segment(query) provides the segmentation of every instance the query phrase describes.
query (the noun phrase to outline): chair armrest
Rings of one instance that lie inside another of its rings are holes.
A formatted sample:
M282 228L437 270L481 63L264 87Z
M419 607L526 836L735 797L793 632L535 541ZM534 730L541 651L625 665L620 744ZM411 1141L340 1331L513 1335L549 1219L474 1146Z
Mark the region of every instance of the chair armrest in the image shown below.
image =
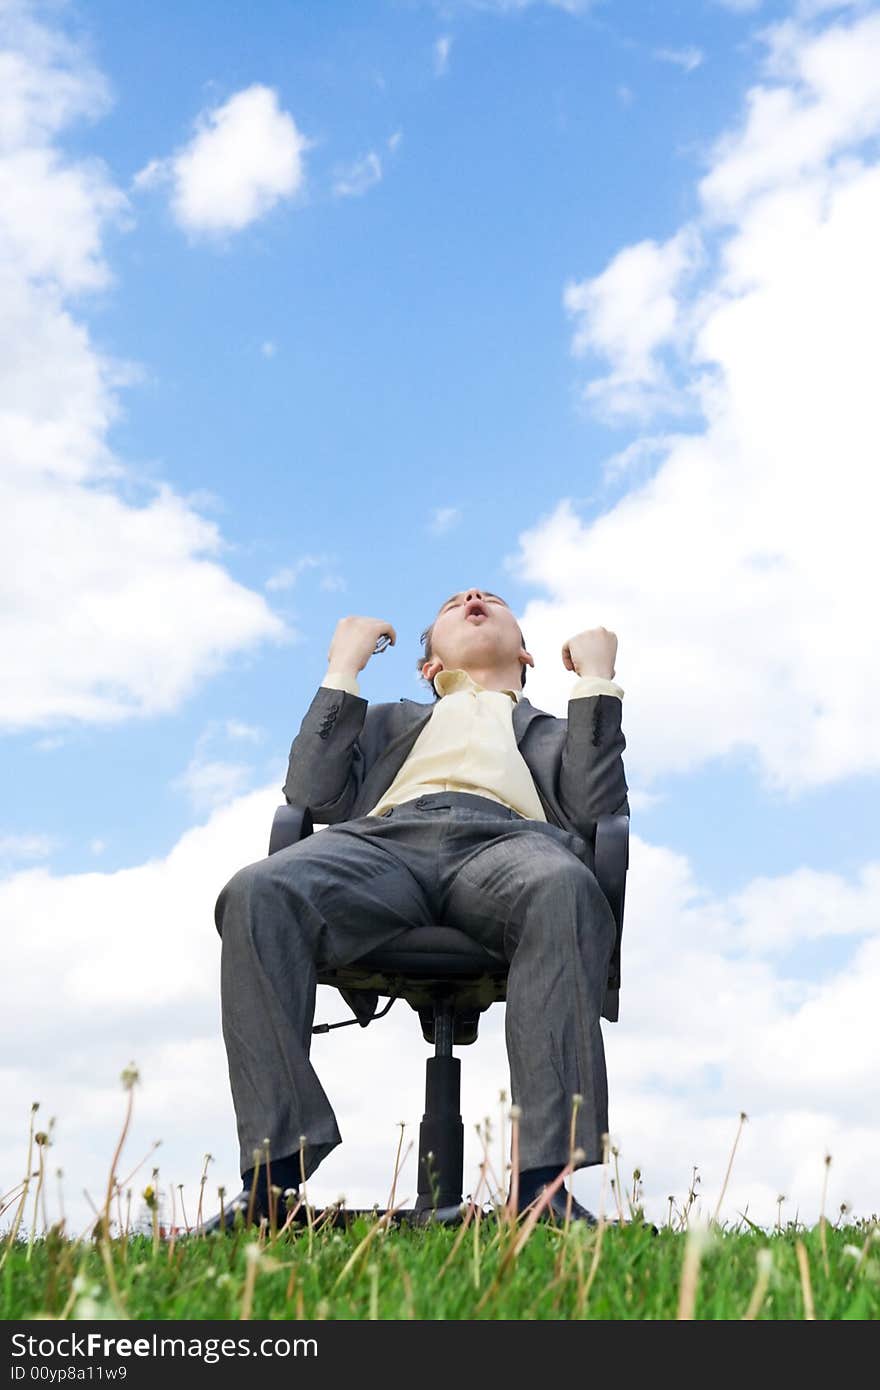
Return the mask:
M626 875L628 867L629 818L625 813L599 818L597 822L594 854L595 862L595 875L609 902L617 925L617 935L609 966L608 990L618 991L621 983L621 947L624 911Z
M294 844L313 833L313 822L310 807L282 804L276 810L272 825L268 851L269 855Z

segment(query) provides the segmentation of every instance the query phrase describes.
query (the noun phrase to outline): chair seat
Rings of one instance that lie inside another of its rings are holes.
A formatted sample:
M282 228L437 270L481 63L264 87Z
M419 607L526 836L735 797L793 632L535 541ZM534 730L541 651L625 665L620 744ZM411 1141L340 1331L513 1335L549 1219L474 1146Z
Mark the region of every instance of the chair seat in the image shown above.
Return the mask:
M416 1009L430 1007L438 994L454 995L457 1009L480 1010L505 999L508 963L505 957L491 953L460 930L439 924L410 928L391 941L347 964L319 969L317 982L340 989L347 998L346 991L372 991L379 995L400 997Z
M489 951L460 930L441 925L415 927L357 960L354 964L390 972L402 972L424 977L440 973L457 978L468 978L487 973L507 973L507 962L505 957Z

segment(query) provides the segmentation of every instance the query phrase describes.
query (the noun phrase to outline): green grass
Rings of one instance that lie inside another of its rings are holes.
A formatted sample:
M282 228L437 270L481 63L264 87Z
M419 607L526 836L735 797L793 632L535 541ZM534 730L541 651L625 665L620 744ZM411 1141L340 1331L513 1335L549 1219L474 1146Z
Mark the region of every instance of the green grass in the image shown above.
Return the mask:
M228 1320L393 1319L677 1319L683 1295L682 1315L703 1320L742 1319L752 1303L760 1319L874 1319L880 1315L880 1228L875 1221L836 1228L826 1222L823 1229L788 1228L775 1232L660 1228L658 1235L637 1223L601 1230L572 1226L569 1231L538 1224L515 1259L512 1246L521 1232L484 1216L472 1222L454 1249L459 1230L440 1227L389 1229L360 1216L349 1230L301 1229L272 1238L248 1228L225 1235L165 1241L142 1235L80 1241L66 1239L56 1227L32 1243L19 1239L11 1245L0 1279L0 1310L5 1321L35 1317Z
M496 1196L468 1207L460 1227L392 1225L389 1218L329 1210L323 1215L298 1201L283 1230L238 1226L226 1234L165 1236L159 1223L158 1168L142 1195L149 1209L152 1234L131 1233L129 1184L149 1154L121 1181L116 1173L131 1119L136 1070L133 1065L121 1075L127 1094L126 1112L100 1206L86 1236L69 1238L63 1218L49 1226L46 1210L46 1155L53 1131L35 1132L36 1101L31 1108L25 1175L0 1201L9 1226L0 1236L0 1319L275 1320L845 1319L865 1320L880 1317L880 1222L876 1216L842 1225L845 1203L835 1225L826 1220L824 1186L820 1220L814 1228L781 1220L781 1202L775 1230L768 1232L742 1215L733 1229L695 1215L696 1169L685 1206L658 1229L644 1222L637 1169L625 1219L616 1147L611 1185L622 1225L560 1225L538 1222L536 1211L514 1222L496 1195L506 1185L488 1181L490 1124L485 1123L480 1183ZM742 1115L717 1206L718 1214L746 1114ZM509 1171L516 1174L517 1128L513 1123ZM402 1125L391 1192L397 1191L403 1133ZM576 1149L554 1185L560 1184L581 1155ZM206 1156L198 1195L201 1210L210 1154ZM124 1222L121 1203L124 1190L128 1201ZM41 1210L43 1235L36 1234ZM825 1160L826 1187L831 1158Z

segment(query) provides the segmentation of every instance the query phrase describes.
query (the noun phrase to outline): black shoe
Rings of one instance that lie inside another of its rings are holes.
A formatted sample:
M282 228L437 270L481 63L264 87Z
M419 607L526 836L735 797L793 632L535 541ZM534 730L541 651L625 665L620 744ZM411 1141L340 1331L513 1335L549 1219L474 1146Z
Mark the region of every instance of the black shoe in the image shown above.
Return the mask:
M542 1211L539 1220L547 1221L554 1220L564 1224L566 1217L568 1194L564 1187L557 1190ZM571 1195L571 1204L570 1219L594 1227L598 1226L598 1218ZM617 1217L605 1219L605 1226L618 1226L634 1224L630 1221L622 1221ZM645 1220L640 1223L645 1229L650 1229L655 1236L659 1234L658 1227L652 1222ZM539 1197L546 1189L542 1186L537 1195ZM527 1209L520 1204L520 1215Z
M568 1205L570 1202L570 1220L582 1222L591 1226L598 1226L598 1218L562 1187L558 1189L542 1209L539 1220L547 1221L554 1220L564 1224ZM543 1185L532 1200L536 1201L542 1197L546 1189ZM519 1211L521 1216L529 1208L520 1202Z
M270 1214L262 1205L259 1197L254 1197L252 1214L250 1224L248 1220L248 1212L251 1205L251 1191L243 1188L218 1214L194 1229L193 1234L200 1235L208 1235L214 1232L233 1232L238 1224L237 1212L241 1212L243 1224L258 1227L263 1218L270 1222ZM276 1219L278 1230L284 1225L289 1214L284 1198L279 1196L276 1209ZM294 1219L295 1224L308 1220L302 1207ZM292 1208L299 1199L296 1192L290 1199Z
M246 1188L239 1193L223 1206L220 1212L195 1228L193 1234L198 1235L207 1235L217 1232L232 1233L237 1225L239 1211L244 1225L253 1225L258 1226L263 1216L268 1217L268 1213L264 1211L258 1199L253 1199L252 1220L248 1222L248 1213L251 1202L251 1192Z

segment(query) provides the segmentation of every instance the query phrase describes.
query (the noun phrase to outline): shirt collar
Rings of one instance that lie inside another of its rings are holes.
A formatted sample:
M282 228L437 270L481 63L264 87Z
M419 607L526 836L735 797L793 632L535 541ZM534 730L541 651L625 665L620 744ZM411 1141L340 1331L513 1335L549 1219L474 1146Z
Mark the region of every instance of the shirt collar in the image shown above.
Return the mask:
M485 687L474 681L467 672L459 668L454 668L450 670L442 669L434 679L435 688L441 697L445 695L463 690L476 691L484 691ZM498 693L505 693L509 695L515 704L522 700L522 691L506 690Z

